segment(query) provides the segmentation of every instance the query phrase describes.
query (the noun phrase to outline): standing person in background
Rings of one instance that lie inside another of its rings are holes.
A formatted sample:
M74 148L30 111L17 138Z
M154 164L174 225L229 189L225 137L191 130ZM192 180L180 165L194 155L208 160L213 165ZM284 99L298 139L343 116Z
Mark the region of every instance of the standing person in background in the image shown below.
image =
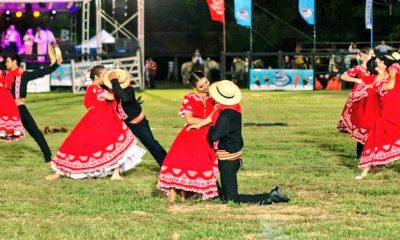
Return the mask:
M302 49L302 47L300 43L298 43L295 49L296 55L294 57L294 61L295 67L293 68L300 69L305 69L307 68L304 57L301 55Z
M39 27L37 27L36 30L35 38L34 40L37 45L37 53L39 56L37 57L37 61L40 62L44 62L45 60L45 56L42 56L47 54L47 36L46 32Z
M8 44L8 45L6 48L8 53L18 53L19 49L21 46L21 38L19 33L16 29L14 25L10 25L8 29L7 30L6 37Z
M350 66L351 68L358 65L359 63L359 54L358 54L360 51L357 47L356 43L351 42L348 49L349 52L352 53L350 59Z
M150 64L149 66L149 59L146 59L145 62L144 68L145 70L145 74L144 72L145 76L144 75L145 80L146 88L150 88L150 83L149 68Z
M46 35L46 39L48 44L56 44L56 40L54 35L50 28L51 27L46 27L44 31L45 31Z
M198 64L203 65L203 60L199 49L195 49L194 54L193 52L192 60L193 64Z
M29 58L33 51L33 47L35 36L33 34L33 30L30 28L29 28L23 38L24 46L24 51L25 55Z
M283 66L281 66L285 69L292 69L292 65L293 65L292 61L288 55L285 55L283 61Z
M171 76L173 80L176 81L175 76L175 62L171 60L172 61L168 61L168 71L167 80L169 81L171 78Z
M0 44L2 52L6 50L6 48L8 45L8 41L6 36L7 32L5 31L4 30L1 34L1 40Z
M156 88L156 84L157 68L157 64L151 57L149 58L148 59L148 68L150 84L150 89L154 89Z
M380 44L375 47L375 49L380 55L385 54L389 51L392 51L397 50L395 48L390 46L386 44L384 40L381 40Z

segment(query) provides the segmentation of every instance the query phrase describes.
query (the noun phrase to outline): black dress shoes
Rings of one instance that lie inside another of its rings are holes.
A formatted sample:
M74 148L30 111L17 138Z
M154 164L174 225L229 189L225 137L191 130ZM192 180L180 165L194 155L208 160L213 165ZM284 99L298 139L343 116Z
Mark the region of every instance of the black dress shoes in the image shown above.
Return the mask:
M283 193L279 187L278 185L277 187L273 189L270 193L270 199L275 203L286 203L290 201L290 199Z

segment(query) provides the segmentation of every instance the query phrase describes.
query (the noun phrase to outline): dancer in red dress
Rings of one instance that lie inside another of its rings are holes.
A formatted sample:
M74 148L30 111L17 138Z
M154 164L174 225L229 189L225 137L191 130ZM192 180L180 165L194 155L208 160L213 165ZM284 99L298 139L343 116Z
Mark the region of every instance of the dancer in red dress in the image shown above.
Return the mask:
M339 131L348 134L357 141L356 156L359 159L365 142L376 118L378 109L376 92L367 86L373 83L374 79L370 77L365 64L374 56L374 51L370 48L365 48L359 53L363 63L345 72L341 77L342 80L355 83L347 101L344 107L337 127Z
M202 200L218 196L216 180L216 174L218 173L217 158L207 139L209 125L196 130L187 131L187 126L200 122L211 114L214 110L214 101L208 94L209 82L202 72L193 72L188 76L189 82L194 89L194 92L185 95L179 114L185 119L186 125L178 134L167 155L162 165L157 187L166 192L169 197L169 202L174 202L176 197L176 190L180 190L184 198L185 192L189 192L202 194Z
M116 103L112 94L103 89L99 86L102 82L102 77L106 71L104 67L100 66L96 66L91 71L91 77L94 83L88 87L84 99L84 103L88 110L86 114L75 127L59 149L51 164L56 173L46 177L47 180L53 180L63 175L75 179L95 177L103 177L113 174L111 180L116 180L121 179L119 173L133 168L142 160L145 150L137 146L134 136L127 126L119 117L116 111Z
M0 141L6 142L17 141L25 136L23 127L18 109L18 108L10 91L12 83L6 81L5 75L0 69L0 97L1 101L0 110Z
M371 167L387 164L400 158L400 105L398 104L400 100L400 76L398 71L400 66L398 64L389 68L389 73L387 70L387 66L384 61L383 61L378 58L372 58L368 63L368 69L375 78L375 83L372 88L379 94L379 105L380 107L378 116L365 144L361 157L361 161L359 163L359 168L363 170L360 175L356 177L357 180L362 179L367 175Z

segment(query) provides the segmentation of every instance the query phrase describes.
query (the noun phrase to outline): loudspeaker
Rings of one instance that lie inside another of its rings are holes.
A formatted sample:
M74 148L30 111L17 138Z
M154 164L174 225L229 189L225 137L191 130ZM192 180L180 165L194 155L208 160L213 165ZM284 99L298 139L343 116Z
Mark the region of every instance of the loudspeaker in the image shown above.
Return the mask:
M115 52L120 53L135 53L137 50L139 46L138 42L134 39L118 38L115 42Z

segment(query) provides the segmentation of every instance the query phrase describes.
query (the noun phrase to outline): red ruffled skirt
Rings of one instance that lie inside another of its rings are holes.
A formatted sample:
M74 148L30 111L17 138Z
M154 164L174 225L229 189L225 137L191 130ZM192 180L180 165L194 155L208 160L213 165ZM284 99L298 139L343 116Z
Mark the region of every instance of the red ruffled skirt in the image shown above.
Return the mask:
M11 94L6 88L0 86L0 141L8 142L15 141L19 140L25 136L23 126L20 117L19 111Z
M364 147L359 164L359 168L362 169L372 166L384 165L400 158L400 105L398 104L400 100L400 87L387 92L387 95L381 98L386 98L382 104L381 112L374 125L364 146Z
M354 90L351 92L348 100L345 105L337 127L339 131L348 134L357 141L364 144L368 137L369 133L375 122L379 111L378 97L374 89L367 87L365 83L355 86Z
M142 160L142 156L146 153L144 149L137 146L134 136L130 130L122 120L116 114L113 103L106 106L96 107L88 111L66 139L58 151L52 162L53 169L58 173L75 179L95 177L103 177L112 174L114 169L119 168L121 172L134 168Z
M207 136L209 127L204 127L198 130L193 129L189 131L186 130L188 126L185 126L178 134L167 155L163 163L158 181L157 187L162 190L168 193L168 190L172 188L197 193L201 193L203 200L217 196L218 196L218 192L216 182L216 176L218 173L218 162L214 151L210 146L207 140Z

